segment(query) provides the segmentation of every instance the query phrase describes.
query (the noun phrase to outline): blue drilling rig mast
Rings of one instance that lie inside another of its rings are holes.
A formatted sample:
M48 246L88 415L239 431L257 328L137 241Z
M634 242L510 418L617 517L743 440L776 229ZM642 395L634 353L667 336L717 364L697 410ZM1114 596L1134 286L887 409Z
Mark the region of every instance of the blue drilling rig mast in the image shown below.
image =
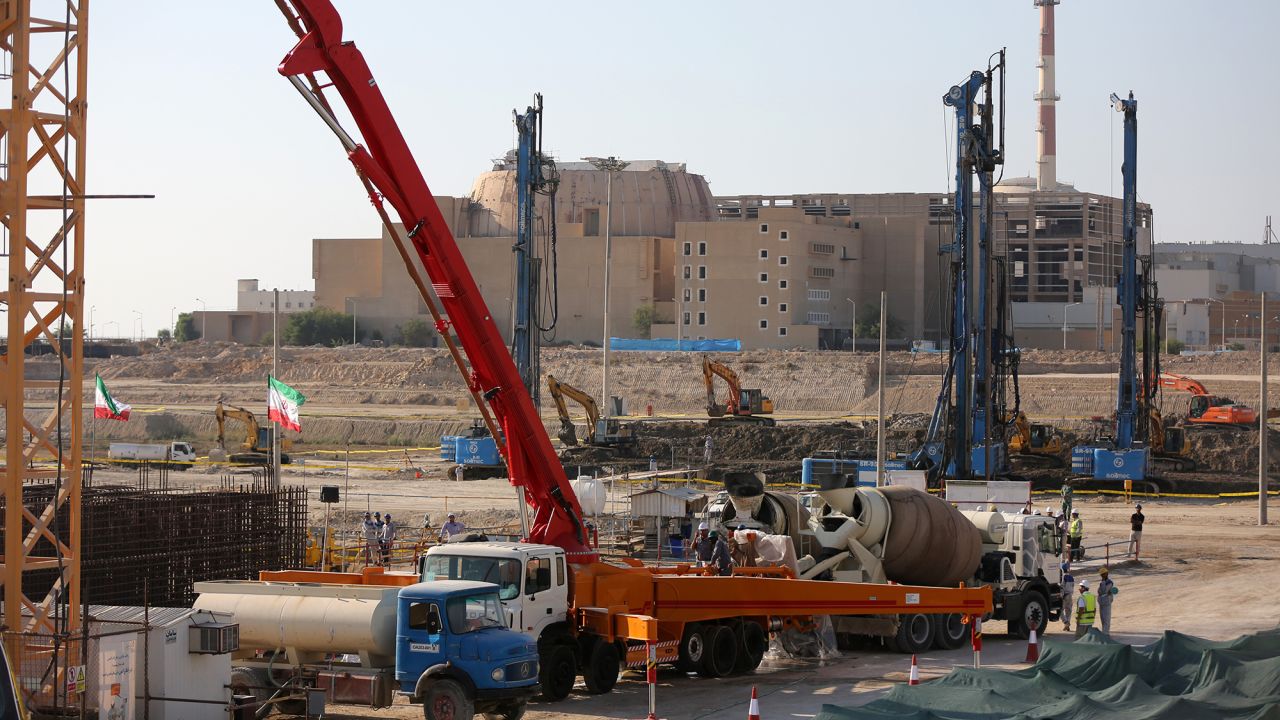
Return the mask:
M1008 474L1006 430L1008 422L1017 412L1017 365L1019 354L1012 341L1003 261L997 257L993 246L994 170L1003 163L1003 96L1005 59L1003 50L985 72L975 71L942 98L945 105L954 109L956 120L956 185L953 201L954 241L939 248L940 253L951 255L951 315L949 361L924 443L913 457L914 464L949 479L987 479ZM996 133L996 73L999 77L1000 112L999 137ZM1012 413L1007 406L1007 390L1012 381L1015 397ZM977 224L975 234L974 177L978 178Z
M521 378L535 405L540 405L540 334L554 330L558 313L556 268L555 192L559 183L554 161L542 154L541 140L543 112L542 95L536 94L534 103L523 114L513 111L518 138L516 154L517 214L517 238L513 249L516 265L516 282L511 343L511 352ZM548 208L545 231L540 236L546 238L543 255L539 256L536 205L538 195L548 196ZM548 262L550 270L550 287L543 289L543 261ZM544 313L550 316L544 326Z

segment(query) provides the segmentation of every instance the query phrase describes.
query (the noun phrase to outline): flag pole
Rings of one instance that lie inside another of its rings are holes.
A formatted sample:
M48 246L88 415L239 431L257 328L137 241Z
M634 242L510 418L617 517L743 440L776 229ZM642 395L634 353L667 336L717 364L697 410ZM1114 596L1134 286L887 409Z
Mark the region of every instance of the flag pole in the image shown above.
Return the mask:
M273 436L272 448L273 488L278 488L280 484L281 462L281 423L277 420L271 422ZM278 378L279 332L279 290L274 288L273 339L273 356L272 377ZM270 416L270 397L271 387L269 379L268 388L268 416Z

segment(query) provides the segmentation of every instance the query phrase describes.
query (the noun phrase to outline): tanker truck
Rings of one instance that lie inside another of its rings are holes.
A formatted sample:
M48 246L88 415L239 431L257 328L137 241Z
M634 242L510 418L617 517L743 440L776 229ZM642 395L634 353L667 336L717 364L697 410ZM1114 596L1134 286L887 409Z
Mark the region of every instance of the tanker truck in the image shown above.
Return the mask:
M475 713L485 713L487 720L518 720L538 686L539 670L537 648L528 636L507 628L497 586L487 582L451 581L412 584L406 586L260 581L214 581L195 583L196 609L229 613L239 625L239 647L234 653L230 687L234 695L250 696L261 717L271 705L288 714L302 715L307 712L307 690L323 690L328 702L387 708L398 693L423 706L426 720L469 720Z
M821 485L813 504L808 532L821 550L800 562L801 578L860 583L899 583L917 585L987 587L992 591L993 610L986 617L1007 621L1010 634L1026 638L1032 625L1043 630L1048 622L1059 618L1061 603L1060 541L1053 519L1045 516L968 511L962 512L936 496L908 487L858 488L846 479L833 478ZM919 614L871 617L833 616L833 623L837 634L884 637L901 652L919 653L929 648L952 649L964 643L967 631L959 615Z

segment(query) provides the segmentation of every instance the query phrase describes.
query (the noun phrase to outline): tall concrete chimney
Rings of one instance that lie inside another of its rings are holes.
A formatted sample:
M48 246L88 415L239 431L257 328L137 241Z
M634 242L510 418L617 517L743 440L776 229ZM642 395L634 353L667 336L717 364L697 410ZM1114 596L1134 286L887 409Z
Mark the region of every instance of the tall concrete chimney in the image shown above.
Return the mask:
M1055 89L1055 41L1054 8L1061 0L1033 0L1034 6L1039 7L1041 20L1040 55L1037 66L1039 70L1039 89L1035 96L1038 106L1038 169L1037 190L1050 190L1057 187L1056 166L1056 101L1060 99Z

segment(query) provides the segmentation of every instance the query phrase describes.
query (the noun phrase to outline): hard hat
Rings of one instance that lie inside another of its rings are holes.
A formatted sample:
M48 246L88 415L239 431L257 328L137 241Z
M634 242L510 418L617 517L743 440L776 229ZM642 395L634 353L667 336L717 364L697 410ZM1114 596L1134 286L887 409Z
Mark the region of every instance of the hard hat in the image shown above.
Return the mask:
M1104 567L1099 570L1099 574L1105 577L1109 574L1109 571L1107 567Z
M1072 511L1071 515L1074 516L1078 516L1080 512L1076 511Z
M1142 507L1143 506L1139 503L1135 504L1135 509L1136 509L1140 510Z
M447 517L451 518L455 518L456 517L455 513L451 513L448 513Z
M1090 588L1089 587L1087 580L1083 579L1079 582L1079 587L1086 589Z
M391 519L392 517L390 513L387 513L385 516L386 519Z
M748 529L744 526L746 525L741 523L737 525L736 530L740 530L739 531Z
M700 522L698 528L698 530L709 530L709 526L707 522Z

